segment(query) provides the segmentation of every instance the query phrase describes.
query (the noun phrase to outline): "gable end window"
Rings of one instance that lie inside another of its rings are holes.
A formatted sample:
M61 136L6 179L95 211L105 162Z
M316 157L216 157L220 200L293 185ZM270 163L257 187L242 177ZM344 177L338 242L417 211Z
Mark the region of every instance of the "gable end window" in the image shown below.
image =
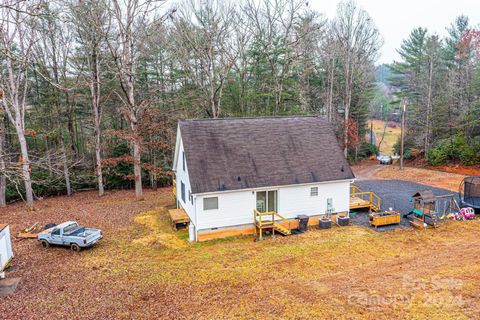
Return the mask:
M182 159L183 171L186 171L186 165L185 152L182 152Z
M186 203L186 198L185 185L182 181L181 184L181 198L184 203Z
M310 190L310 196L314 197L315 195L315 197L318 196L318 187L311 187Z
M203 206L204 210L214 210L218 209L218 197L210 197L208 198L203 198Z

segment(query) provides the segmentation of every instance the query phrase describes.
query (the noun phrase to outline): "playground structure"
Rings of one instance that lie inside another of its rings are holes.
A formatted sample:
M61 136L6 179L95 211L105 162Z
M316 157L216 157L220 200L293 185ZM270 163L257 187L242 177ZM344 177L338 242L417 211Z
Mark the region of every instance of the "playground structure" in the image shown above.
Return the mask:
M474 208L478 213L480 210L480 176L468 176L470 177L465 177L461 184L459 188L460 204L463 208L465 206Z
M426 190L415 193L412 197L413 203L413 210L404 216L406 218L410 218L410 222L413 227L420 228L426 228L428 225L435 228L438 227L440 222L443 221L461 218L459 214L461 210L456 199L454 194L451 194L439 196L435 196L431 190Z

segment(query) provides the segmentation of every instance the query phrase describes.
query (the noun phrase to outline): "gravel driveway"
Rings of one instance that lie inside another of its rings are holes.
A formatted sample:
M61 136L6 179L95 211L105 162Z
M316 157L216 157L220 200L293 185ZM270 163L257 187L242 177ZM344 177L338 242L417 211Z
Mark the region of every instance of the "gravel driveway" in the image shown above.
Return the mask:
M426 185L411 182L396 180L362 180L354 182L363 192L372 191L382 198L381 204L382 210L387 210L391 207L395 210L400 212L402 215L411 211L412 207L411 196L418 191L429 189L431 189L435 195L440 196L440 195L455 194L458 202L458 194L448 190L430 187ZM367 213L360 212L354 217L352 217L352 223L361 225L369 226L368 215ZM378 231L386 231L397 228L400 226L393 226L378 227ZM400 227L404 227L410 227L409 222L402 217Z

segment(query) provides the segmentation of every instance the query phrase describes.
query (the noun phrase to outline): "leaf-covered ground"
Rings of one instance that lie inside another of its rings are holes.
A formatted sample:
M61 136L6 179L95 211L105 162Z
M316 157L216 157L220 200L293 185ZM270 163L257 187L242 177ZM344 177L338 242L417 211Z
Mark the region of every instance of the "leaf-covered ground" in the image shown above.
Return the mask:
M465 176L460 174L453 173L433 170L424 168L406 167L401 171L397 165L391 165L387 166L381 166L381 170L376 170L373 174L373 178L378 179L391 179L408 181L428 185L433 187L442 188L456 192L458 192L460 183L462 182ZM366 167L368 170L369 166L367 163ZM374 166L372 167L376 168L379 166Z
M0 301L0 313L2 319L96 319L220 319L225 318L334 319L460 319L477 318L480 313L480 222L448 222L439 229L422 231L407 230L379 233L360 227L334 228L330 230L312 230L302 235L272 239L256 242L250 237L219 240L197 244L188 244L185 230L175 233L169 228L165 207L173 202L169 188L147 193L145 201L135 202L131 192L116 192L99 199L94 193L77 194L71 198L63 197L47 199L39 203L37 211L27 213L20 204L0 211L0 221L11 223L15 231L36 221L47 223L75 219L83 224L102 228L106 237L97 247L74 254L63 248L42 249L34 240L14 241L16 269L8 275L22 277L17 293Z

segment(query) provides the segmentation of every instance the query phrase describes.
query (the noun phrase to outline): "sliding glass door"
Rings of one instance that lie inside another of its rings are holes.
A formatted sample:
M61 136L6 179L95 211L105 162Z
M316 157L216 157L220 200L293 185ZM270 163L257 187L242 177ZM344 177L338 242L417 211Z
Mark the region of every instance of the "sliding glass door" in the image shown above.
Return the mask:
M268 212L273 211L277 212L277 205L278 201L277 196L277 190L272 190L268 191L257 191L256 194L256 207L259 212Z

